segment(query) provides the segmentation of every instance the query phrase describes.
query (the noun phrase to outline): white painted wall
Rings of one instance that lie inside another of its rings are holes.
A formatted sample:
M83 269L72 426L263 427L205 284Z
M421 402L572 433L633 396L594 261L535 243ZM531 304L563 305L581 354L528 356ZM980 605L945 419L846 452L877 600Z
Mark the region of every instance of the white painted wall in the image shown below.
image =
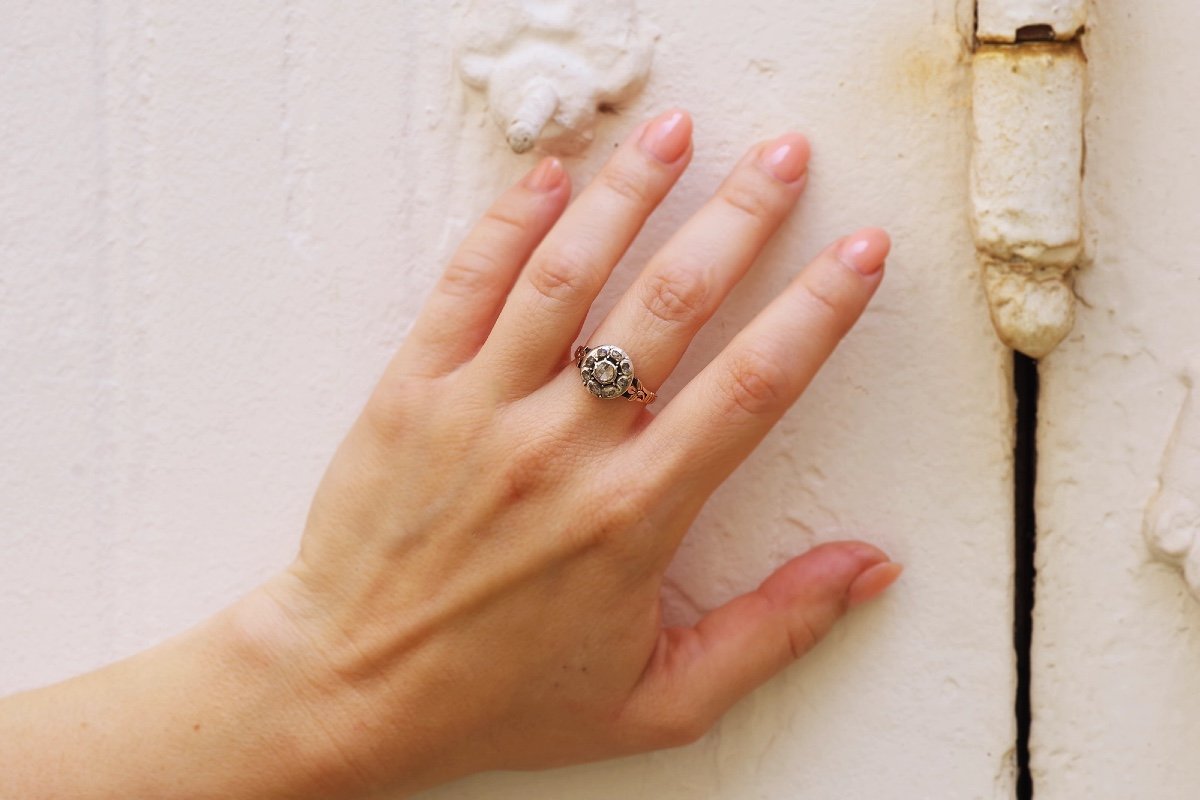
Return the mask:
M477 97L459 85L448 46L465 7L462 2L362 2L105 0L85 10L61 0L8 9L0 36L0 496L0 692L45 683L135 651L209 614L286 562L296 546L308 498L327 458L404 331L448 251L495 193L533 161L511 153ZM1011 501L1009 358L991 332L967 222L969 84L962 31L971 30L956 0L770 0L749 4L643 0L643 12L661 32L647 90L600 126L592 149L567 164L578 183L593 174L612 145L644 115L676 103L695 114L697 159L597 307L604 311L646 256L697 205L748 143L794 126L810 133L816 149L809 194L769 254L703 334L663 396L670 397L826 240L864 224L886 225L896 240L889 276L871 311L800 405L705 510L673 571L672 613L687 617L755 584L770 568L815 542L859 534L880 542L909 569L888 598L858 614L812 656L739 706L712 735L691 748L543 774L479 776L430 797L607 799L996 798L1012 796Z
M1086 41L1091 81L1085 202L1091 264L1077 275L1078 317L1073 333L1043 364L1038 496L1039 543L1033 691L1035 711L1033 759L1038 797L1052 800L1150 798L1157 800L1192 800L1200 788L1200 608L1176 570L1152 559L1142 536L1143 513L1156 491L1165 450L1187 391L1183 379L1190 357L1200 352L1200 238L1195 227L1200 164L1195 152L1200 133L1200 58L1192 34L1200 25L1200 5L1183 2L1129 4L1115 0L1095 0ZM1200 463L1193 457L1173 488L1200 502Z

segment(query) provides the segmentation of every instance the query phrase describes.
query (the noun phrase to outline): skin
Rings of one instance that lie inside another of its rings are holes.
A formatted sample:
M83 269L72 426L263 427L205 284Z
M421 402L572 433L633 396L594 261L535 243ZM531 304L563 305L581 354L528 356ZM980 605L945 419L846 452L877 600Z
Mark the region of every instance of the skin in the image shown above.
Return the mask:
M869 227L831 244L664 408L592 397L568 361L588 311L624 251L692 158L691 120L683 111L669 111L636 129L570 207L570 182L559 161L546 159L495 203L453 255L415 325L338 451L316 493L298 556L284 571L201 626L98 672L0 701L0 796L31 798L344 798L400 796L483 770L545 768L685 744L699 738L738 699L811 649L848 609L880 595L901 571L881 550L862 542L827 543L783 565L759 587L685 628L663 627L659 597L664 571L704 502L792 405L863 310L882 279L888 236ZM630 353L644 385L658 387L794 206L805 185L810 145L797 133L751 147L710 201L663 246L586 343L618 343Z

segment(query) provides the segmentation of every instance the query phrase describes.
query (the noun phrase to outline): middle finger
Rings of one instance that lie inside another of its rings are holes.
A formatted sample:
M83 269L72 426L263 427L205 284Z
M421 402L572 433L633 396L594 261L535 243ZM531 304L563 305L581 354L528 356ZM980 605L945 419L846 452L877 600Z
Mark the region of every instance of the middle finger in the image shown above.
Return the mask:
M810 149L806 139L793 132L750 149L715 194L656 254L587 342L592 346L610 344L622 347L632 358L636 377L647 387L656 391L677 365L692 340L747 271L793 207L805 186Z

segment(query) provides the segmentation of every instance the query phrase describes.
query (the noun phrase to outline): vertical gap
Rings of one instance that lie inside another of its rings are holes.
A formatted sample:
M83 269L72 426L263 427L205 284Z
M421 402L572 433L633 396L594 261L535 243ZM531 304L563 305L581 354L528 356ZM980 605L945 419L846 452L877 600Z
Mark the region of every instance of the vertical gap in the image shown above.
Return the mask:
M1030 761L1029 741L1032 715L1031 708L1031 653L1036 570L1035 565L1036 535L1035 491L1036 475L1036 442L1039 384L1038 366L1036 361L1019 353L1014 353L1013 371L1016 412L1014 488L1015 558L1014 581L1014 646L1016 655L1017 681L1015 708L1017 739L1015 750L1017 771L1016 800L1032 800L1034 790Z

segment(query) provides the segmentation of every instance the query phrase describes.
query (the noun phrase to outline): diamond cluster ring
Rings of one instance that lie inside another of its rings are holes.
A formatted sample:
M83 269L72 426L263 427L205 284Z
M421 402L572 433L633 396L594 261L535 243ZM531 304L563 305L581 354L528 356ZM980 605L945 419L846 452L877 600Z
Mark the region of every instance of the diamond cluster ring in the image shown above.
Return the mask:
M625 350L615 345L602 345L595 348L580 346L574 352L575 365L579 368L582 381L590 393L599 398L606 399L621 397L648 405L656 399L656 393L645 388L635 375L632 360Z

